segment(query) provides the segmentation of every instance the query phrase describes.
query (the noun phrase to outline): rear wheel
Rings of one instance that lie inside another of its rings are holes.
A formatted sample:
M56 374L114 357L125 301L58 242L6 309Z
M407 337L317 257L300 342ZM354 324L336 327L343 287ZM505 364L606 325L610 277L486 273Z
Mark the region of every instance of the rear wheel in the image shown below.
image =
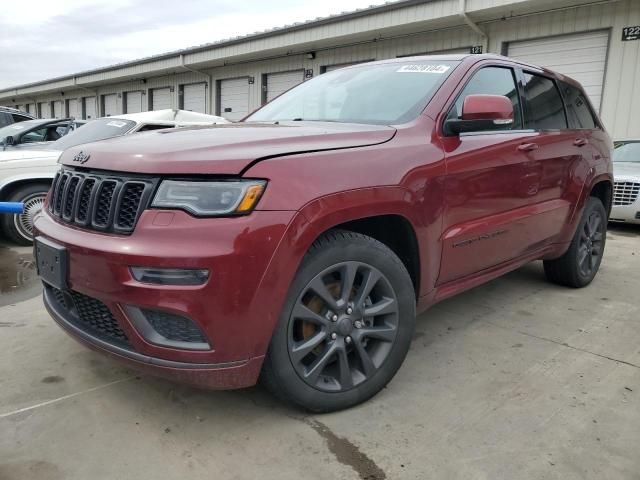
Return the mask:
M43 207L45 199L50 186L43 184L33 184L21 187L12 193L7 201L24 203L24 213L17 215L6 215L0 216L0 220L4 234L10 240L20 245L31 245L33 240L33 216Z
M276 395L312 411L325 412L346 408L364 401L374 395L388 383L400 367L408 351L413 333L415 318L415 300L413 284L406 269L399 258L385 245L369 237L352 232L333 231L316 241L307 254L291 286L288 297L272 341L262 374L263 383Z
M558 284L576 288L584 287L591 283L598 271L603 257L606 239L607 215L604 206L598 198L590 197L588 201L573 239L567 252L560 258L544 262L544 269L548 280Z

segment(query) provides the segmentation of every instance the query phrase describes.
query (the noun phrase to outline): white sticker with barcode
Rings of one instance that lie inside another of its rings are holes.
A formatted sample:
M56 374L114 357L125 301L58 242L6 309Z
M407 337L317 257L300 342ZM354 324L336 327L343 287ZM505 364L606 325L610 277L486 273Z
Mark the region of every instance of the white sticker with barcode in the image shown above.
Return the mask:
M115 121L109 121L111 122L107 123L107 126L113 126L119 128L121 128L127 125L128 124L126 122L118 121L113 120Z
M396 71L399 73L418 73L441 74L446 73L451 67L447 65L421 64L412 64L410 65L404 65Z

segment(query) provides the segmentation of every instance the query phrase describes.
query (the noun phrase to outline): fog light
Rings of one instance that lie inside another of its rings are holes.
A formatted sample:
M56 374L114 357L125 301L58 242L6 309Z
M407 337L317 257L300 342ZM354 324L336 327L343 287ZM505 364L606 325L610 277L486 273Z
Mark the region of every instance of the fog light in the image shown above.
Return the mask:
M201 285L205 284L209 277L209 271L206 269L169 269L141 267L129 267L134 279L140 282L145 283L163 285L188 286Z

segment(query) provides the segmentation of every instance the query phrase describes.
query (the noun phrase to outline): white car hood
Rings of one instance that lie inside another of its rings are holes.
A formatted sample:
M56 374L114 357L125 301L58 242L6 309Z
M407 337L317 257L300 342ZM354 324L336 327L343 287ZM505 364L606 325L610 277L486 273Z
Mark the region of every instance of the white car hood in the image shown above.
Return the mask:
M44 160L52 163L56 163L59 157L62 152L58 150L31 150L11 149L13 150L0 151L0 168L13 168L16 166L14 162L19 161L38 160L36 161Z

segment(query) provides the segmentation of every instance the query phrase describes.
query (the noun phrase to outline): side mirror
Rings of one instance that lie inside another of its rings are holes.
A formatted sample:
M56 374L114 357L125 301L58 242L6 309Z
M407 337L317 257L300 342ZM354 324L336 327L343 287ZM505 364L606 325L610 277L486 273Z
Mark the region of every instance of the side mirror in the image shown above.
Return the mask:
M4 140L4 145L7 146L11 146L15 145L15 140L13 136L6 136Z
M507 126L513 124L514 118L513 106L511 100L505 96L495 95L468 95L463 102L461 118L447 120L444 124L444 133L447 135L457 135L461 133L479 131L494 130L503 129Z

